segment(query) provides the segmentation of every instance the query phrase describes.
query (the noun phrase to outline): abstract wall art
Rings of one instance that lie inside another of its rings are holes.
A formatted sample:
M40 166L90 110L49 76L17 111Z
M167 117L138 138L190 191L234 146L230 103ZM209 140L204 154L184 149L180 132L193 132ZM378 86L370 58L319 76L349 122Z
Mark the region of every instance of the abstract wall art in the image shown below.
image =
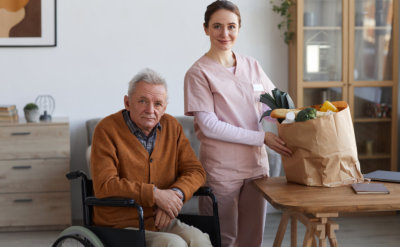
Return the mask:
M56 27L56 0L0 0L0 47L55 47L57 42Z

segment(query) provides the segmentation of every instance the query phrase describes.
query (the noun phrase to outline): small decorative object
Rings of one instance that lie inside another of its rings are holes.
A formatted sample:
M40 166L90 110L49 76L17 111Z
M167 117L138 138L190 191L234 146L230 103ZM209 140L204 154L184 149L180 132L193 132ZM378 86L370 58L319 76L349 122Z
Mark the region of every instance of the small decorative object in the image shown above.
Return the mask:
M34 103L27 103L24 108L24 112L25 118L27 122L39 122L39 118L40 114L39 111L39 107Z
M376 22L376 26L384 26L386 25L385 20L385 14L383 9L378 9L380 10L376 10L375 16Z
M39 110L41 114L40 117L40 121L51 121L52 119L51 115L53 114L55 107L55 102L54 98L50 95L40 95L36 98L35 103L39 106Z
M376 118L391 118L391 105L383 103L381 103L367 102L369 103L365 103L365 113L367 117Z
M366 150L365 150L367 155L372 155L373 153L374 140L367 140L365 144L366 144Z
M364 14L361 12L357 12L355 15L355 25L358 26L363 26L364 20Z
M304 15L304 26L315 26L315 14L312 12L305 12Z

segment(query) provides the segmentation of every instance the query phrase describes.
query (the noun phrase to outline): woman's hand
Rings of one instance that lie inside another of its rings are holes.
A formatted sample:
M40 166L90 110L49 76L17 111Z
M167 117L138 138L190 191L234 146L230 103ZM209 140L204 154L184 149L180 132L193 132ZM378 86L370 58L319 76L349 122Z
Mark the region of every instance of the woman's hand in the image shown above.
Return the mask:
M285 142L280 138L278 136L271 132L266 132L264 138L264 143L270 148L280 154L285 156L289 157L292 155L292 151L288 148L286 146Z

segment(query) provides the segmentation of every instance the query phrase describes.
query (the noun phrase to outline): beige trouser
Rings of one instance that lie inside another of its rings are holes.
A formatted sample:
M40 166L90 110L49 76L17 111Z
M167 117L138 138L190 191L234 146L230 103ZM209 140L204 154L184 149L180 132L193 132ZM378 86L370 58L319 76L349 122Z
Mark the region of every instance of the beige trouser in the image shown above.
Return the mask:
M208 247L208 246L212 247L208 234L202 232L198 229L194 227L181 222L177 219L173 219L168 226L159 232L149 231L145 231L146 247Z

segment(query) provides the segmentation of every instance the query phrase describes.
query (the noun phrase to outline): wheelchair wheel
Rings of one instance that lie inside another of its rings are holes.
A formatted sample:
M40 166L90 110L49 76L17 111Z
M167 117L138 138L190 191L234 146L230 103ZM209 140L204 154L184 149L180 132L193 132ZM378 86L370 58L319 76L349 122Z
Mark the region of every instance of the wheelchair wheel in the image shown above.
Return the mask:
M71 226L66 229L62 232L60 234L57 240L54 242L53 247L104 247L103 243L101 241L93 232L86 228L81 226Z

